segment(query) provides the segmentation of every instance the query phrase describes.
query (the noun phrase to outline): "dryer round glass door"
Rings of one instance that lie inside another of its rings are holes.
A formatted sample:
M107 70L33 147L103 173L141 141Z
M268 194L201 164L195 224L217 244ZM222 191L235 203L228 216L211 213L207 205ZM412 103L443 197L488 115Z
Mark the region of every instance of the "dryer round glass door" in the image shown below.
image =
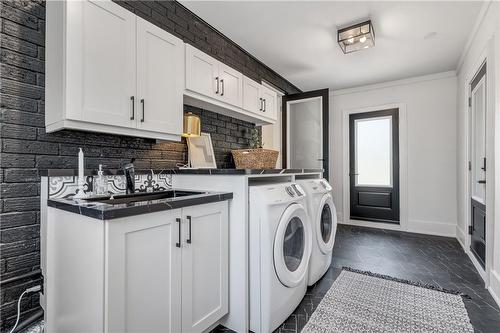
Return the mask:
M307 214L303 206L299 204L292 204L284 212L279 222L275 236L274 247L274 264L276 273L278 278L282 284L288 287L294 287L300 284L305 278L307 271L309 259L311 251L311 238L312 238L310 225Z
M321 251L325 254L327 254L333 250L334 240L336 232L337 224L337 218L336 211L331 194L325 194L322 198L320 202L318 212L316 218L317 223L316 226L316 236L319 247Z

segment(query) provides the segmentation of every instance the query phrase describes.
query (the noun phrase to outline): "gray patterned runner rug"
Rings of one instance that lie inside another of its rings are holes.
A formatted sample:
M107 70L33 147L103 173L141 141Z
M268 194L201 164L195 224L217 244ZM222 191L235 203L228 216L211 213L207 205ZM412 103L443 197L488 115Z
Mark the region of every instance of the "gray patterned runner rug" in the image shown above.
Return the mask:
M303 333L330 332L334 333L351 332L355 333L362 332L393 333L412 332L474 332L461 295L457 292L367 272L344 268L316 309L302 331Z

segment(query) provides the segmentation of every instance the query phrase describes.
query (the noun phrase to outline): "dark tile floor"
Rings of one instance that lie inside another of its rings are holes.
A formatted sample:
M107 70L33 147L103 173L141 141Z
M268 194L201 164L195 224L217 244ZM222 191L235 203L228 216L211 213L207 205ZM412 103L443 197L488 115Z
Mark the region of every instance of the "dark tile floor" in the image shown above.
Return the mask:
M275 331L282 333L300 332L307 321L344 266L370 271L399 278L431 284L449 289L459 290L469 295L472 299L464 299L467 311L476 332L485 333L500 333L500 311L492 297L484 287L483 281L476 271L471 262L456 239L452 238L432 236L368 228L339 225L336 238L331 267L322 279L315 285L309 288L303 300L291 316Z

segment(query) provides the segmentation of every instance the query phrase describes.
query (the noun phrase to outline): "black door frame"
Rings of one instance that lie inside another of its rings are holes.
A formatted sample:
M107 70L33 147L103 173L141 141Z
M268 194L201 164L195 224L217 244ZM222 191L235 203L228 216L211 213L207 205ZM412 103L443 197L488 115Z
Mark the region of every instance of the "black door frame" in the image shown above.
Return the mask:
M349 144L349 203L350 219L384 223L401 224L400 208L401 204L400 196L400 144L399 140L400 124L400 109L396 107L394 108L384 109L358 113L353 113L349 115L349 124L348 128ZM365 119L382 117L391 116L392 120L392 187L360 186L355 186L356 175L355 164L355 133L354 124L357 119ZM361 192L365 194L366 205L355 205L360 199ZM380 202L383 198L383 193L390 203L390 207L385 207ZM370 214L374 214L371 216L366 216Z
M301 93L285 95L282 98L282 164L283 168L287 168L288 145L287 140L287 121L288 117L287 102L292 101L317 97L322 97L322 126L323 136L322 140L323 152L323 158L322 162L323 168L323 177L328 180L329 178L329 89L319 89L321 90L310 91Z

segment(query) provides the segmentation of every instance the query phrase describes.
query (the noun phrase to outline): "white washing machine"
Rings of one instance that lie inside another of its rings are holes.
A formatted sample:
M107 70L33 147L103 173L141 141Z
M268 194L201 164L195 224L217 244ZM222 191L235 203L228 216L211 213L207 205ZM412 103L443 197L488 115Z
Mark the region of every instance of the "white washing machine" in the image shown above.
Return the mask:
M304 296L307 288L308 268L312 243L312 235L310 223L306 208L305 193L301 186L294 183L280 183L276 184L251 186L249 190L249 241L250 319L250 330L256 333L265 332L271 332L284 322L299 304Z
M297 182L306 192L307 209L310 217L313 238L311 256L309 265L308 284L310 286L317 282L326 272L330 267L337 226L337 218L336 209L333 202L331 185L324 179L310 179L306 180L297 180Z

